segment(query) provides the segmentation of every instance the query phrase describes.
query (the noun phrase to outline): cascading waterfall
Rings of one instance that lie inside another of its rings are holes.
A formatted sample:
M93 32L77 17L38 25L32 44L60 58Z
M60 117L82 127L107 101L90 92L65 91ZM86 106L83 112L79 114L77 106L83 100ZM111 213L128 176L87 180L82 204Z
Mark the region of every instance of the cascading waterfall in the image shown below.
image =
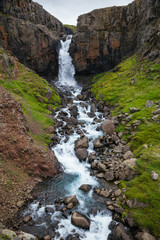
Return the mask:
M36 224L36 228L44 232L51 232L50 227L56 223L55 233L54 238L51 234L53 240L67 239L68 235L76 233L79 235L79 239L88 240L106 240L109 233L108 226L112 219L111 214L107 209L105 202L98 199L93 192L94 186L99 187L99 183L97 179L90 175L90 164L86 162L80 162L76 156L74 148L75 142L79 137L79 135L75 129L73 134L66 140L66 136L62 134L61 127L56 131L61 141L53 149L59 161L62 165L64 173L56 179L49 181L45 186L44 194L41 194L40 200L37 200L28 207L30 208L25 211L24 215L31 215ZM71 58L68 52L69 46L71 42L71 36L68 36L65 42L61 41L61 48L59 54L59 77L57 86L66 89L69 85L72 94L73 102L78 108L78 114L77 120L84 122L83 126L79 125L79 129L83 132L88 139L93 139L90 143L88 151L93 153L93 146L92 141L103 133L96 131L96 130L100 123L95 123L93 119L86 114L90 111L90 104L89 100L86 107L83 106L83 101L79 101L76 97L81 91L81 87L76 82L74 78L75 73ZM76 227L71 224L71 215L64 217L61 210L52 202L58 197L63 199L71 195L76 195L80 203L75 210L82 212L88 216L91 220L90 230L87 231ZM78 189L83 184L89 184L92 186L92 190L87 194ZM70 118L70 113L67 107L62 109ZM101 112L95 112L96 117L100 119ZM55 117L59 120L59 111ZM47 208L51 210L49 213L44 210ZM47 194L47 198L43 197Z

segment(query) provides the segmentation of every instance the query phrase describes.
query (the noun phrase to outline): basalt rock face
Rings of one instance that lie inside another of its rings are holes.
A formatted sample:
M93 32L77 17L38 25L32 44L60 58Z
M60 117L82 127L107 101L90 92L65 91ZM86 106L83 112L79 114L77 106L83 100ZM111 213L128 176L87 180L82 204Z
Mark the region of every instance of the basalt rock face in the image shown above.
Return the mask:
M77 33L74 35L70 51L74 61L76 72L80 74L87 74L100 72L112 69L115 66L123 59L132 55L135 51L140 49L143 56L150 55L150 57L156 57L160 48L160 0L136 0L127 6L106 8L93 11L87 14L82 15L78 18Z
M32 0L0 0L0 45L6 49L11 51L22 63L34 70L38 73L42 75L52 75L52 76L57 74L58 64L57 43L63 30L62 23L57 19L44 10L42 6L37 3L32 2Z

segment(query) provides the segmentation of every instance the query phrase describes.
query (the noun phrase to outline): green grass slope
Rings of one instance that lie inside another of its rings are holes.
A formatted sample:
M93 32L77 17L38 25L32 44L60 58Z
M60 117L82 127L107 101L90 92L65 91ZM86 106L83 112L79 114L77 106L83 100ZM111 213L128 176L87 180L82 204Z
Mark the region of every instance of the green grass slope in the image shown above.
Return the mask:
M22 109L24 113L31 132L30 133L34 138L44 144L48 144L50 141L50 135L44 130L50 126L54 126L54 122L51 118L52 109L56 109L60 104L61 101L59 96L54 89L53 90L46 80L42 78L33 71L27 68L23 65L18 62L15 58L11 56L1 49L0 50L0 86L2 86L11 92L17 100L21 103Z
M157 109L160 102L160 59L155 61L157 62L141 61L136 54L134 56L126 60L120 64L111 72L103 73L95 76L93 80L92 91L97 100L102 100L115 107L111 115L120 115L127 112L130 116L130 120L124 126L119 124L117 132L122 130L124 139L128 141L138 161L137 165L137 169L138 174L135 179L129 182L123 182L122 185L127 187L126 195L128 199L136 198L140 201L149 203L149 207L145 208L130 209L126 207L126 211L131 212L136 222L141 226L150 230L155 235L157 239L160 239L160 179L156 181L151 180L151 172L154 171L160 175L160 114L156 122L153 119L153 114ZM131 127L135 120L139 120L140 124L137 128L131 131L127 131L126 129ZM145 107L147 99L154 102L153 106L149 108ZM130 108L137 107L141 111L131 114L130 112Z

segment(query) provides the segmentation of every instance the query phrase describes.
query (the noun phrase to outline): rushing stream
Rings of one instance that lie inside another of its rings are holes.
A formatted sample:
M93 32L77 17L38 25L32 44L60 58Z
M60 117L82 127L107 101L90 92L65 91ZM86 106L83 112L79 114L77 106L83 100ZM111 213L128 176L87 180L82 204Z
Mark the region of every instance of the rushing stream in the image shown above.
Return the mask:
M53 150L62 166L64 172L55 178L43 183L38 198L31 204L26 209L23 216L31 215L35 223L34 226L27 227L22 225L22 230L27 230L36 235L40 231L42 235L50 235L54 240L67 239L68 235L74 235L76 232L79 236L79 239L94 240L106 240L109 233L108 226L111 221L111 214L107 209L105 201L102 197L98 197L93 191L94 186L99 187L101 183L95 177L90 175L90 164L86 161L80 162L78 158L76 157L74 148L75 146L75 142L80 136L75 129L73 134L67 137L62 134L61 127L57 128L57 133L60 139L60 143L53 147ZM97 128L100 124L103 118L102 113L96 112L95 114L97 119L102 119L97 123L95 123L92 118L88 116L91 107L89 98L87 102L80 101L76 96L81 93L82 88L76 82L74 76L75 72L71 57L69 55L68 51L71 40L71 36L68 36L65 42L61 41L61 48L59 54L59 79L56 86L63 91L69 92L70 98L73 98L73 104L78 107L78 115L77 120L84 123L78 126L82 133L90 140L88 152L93 152L93 146L92 142L100 135L102 135L102 131L97 131ZM56 202L56 199L63 199L71 195L76 195L80 203L72 211L78 211L83 213L88 216L91 220L90 230L85 230L75 227L71 222L71 214L65 216ZM89 193L85 193L78 188L83 184L89 184L93 187ZM66 113L69 118L71 113L67 107L60 110ZM59 119L59 112L57 112L56 118Z

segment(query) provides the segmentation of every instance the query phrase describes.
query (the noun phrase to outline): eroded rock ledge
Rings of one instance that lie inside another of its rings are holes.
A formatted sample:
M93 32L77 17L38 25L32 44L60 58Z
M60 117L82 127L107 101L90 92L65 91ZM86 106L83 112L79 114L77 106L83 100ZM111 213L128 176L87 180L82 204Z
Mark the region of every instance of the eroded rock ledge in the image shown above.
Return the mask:
M136 0L127 6L119 7L113 7L95 10L87 14L81 15L78 19L77 32L74 36L70 51L74 60L75 67L78 74L87 74L100 72L110 70L125 58L130 56L137 50L141 49L142 57L147 55L151 58L155 58L159 55L158 48L159 50L160 32L159 24L160 20L159 14L160 10L160 4L158 0Z
M58 68L58 57L56 49L57 47L57 42L60 37L58 36L62 33L63 29L62 23L57 19L44 10L42 6L37 3L32 2L32 0L24 0L16 1L2 0L0 3L0 45L6 49L11 51L21 62L38 73L46 76L50 75L52 76L57 74Z

